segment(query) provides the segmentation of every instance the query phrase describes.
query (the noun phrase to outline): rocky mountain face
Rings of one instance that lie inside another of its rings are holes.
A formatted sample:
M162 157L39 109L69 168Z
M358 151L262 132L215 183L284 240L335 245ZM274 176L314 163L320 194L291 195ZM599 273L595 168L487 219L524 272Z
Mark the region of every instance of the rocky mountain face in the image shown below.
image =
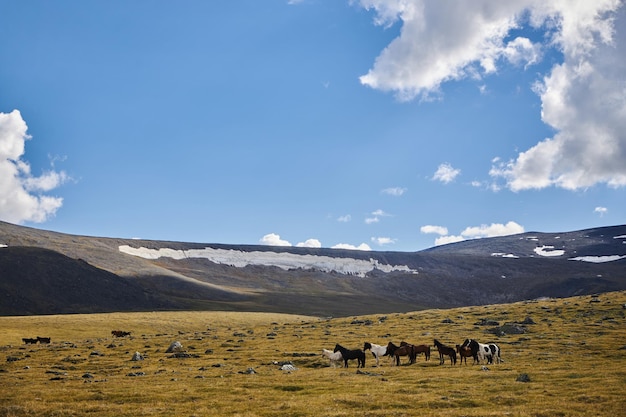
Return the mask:
M460 242L416 252L386 252L247 245L224 245L76 236L30 228L0 222L0 315L49 314L161 310L222 310L283 312L324 316L342 316L512 302L543 297L564 297L626 289L626 225L562 233L530 233Z

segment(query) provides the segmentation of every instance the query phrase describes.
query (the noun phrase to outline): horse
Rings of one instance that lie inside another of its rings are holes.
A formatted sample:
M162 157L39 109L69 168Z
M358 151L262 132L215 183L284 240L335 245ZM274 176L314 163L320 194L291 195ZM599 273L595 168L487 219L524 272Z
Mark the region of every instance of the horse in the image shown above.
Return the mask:
M492 364L495 360L495 363L499 363L498 364L502 362L501 355L501 351L499 347L499 346L494 343L488 343L489 347L492 353L491 357L492 359Z
M22 338L22 340L24 343L25 344L35 344L39 341L38 340L37 338Z
M387 354L391 356L395 357L396 366L400 366L400 356L409 356L409 364L414 364L415 360L414 346L403 341L400 346L397 346L390 341L387 346Z
M481 361L485 361L489 364L493 362L493 354L489 345L480 343L473 339L466 339L461 346L461 348L469 348L472 354L474 361L473 363L480 363Z
M387 347L367 342L366 342L364 344L363 350L364 352L369 349L376 360L376 366L379 366L379 361L380 357L385 356L387 356Z
M466 359L467 357L471 357L473 356L470 348L468 347L461 347L461 346L457 344L456 346L456 350L459 355L461 365L464 361L465 365L467 363Z
M430 346L425 345L421 344L423 345L413 345L414 349L415 356L416 356L421 353L425 353L425 360L428 361L430 360L430 352L431 354Z
M365 353L361 349L351 350L345 348L339 344L336 344L335 349L334 347L334 352L341 352L344 362L344 367L348 368L348 361L356 359L358 363L357 368L361 367L364 368L365 366Z
M121 337L130 336L131 334L131 332L118 330L114 330L110 333L115 337Z
M329 365L333 367L336 367L343 359L341 352L334 352L330 350L326 349L322 349L322 356L323 356L329 359Z
M442 344L436 339L434 339L434 345L437 349L439 353L440 359L440 365L443 365L445 362L445 357L446 355L450 357L451 365L455 365L457 360L456 351L451 347Z
M51 338L49 337L43 337L37 336L36 340L41 344L49 344L51 340Z

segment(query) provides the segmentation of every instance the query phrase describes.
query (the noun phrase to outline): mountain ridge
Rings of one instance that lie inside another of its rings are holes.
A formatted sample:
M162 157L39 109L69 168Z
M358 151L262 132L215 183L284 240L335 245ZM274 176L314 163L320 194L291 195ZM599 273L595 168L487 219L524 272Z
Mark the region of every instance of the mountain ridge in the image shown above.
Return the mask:
M117 311L162 310L205 310L260 311L337 316L414 311L426 308L444 308L468 305L484 305L544 297L563 297L626 289L626 225L614 226L559 233L529 232L517 235L478 239L440 246L416 252L384 252L321 248L277 247L257 245L231 245L81 236L48 231L0 222L0 255L0 301L0 315L53 314ZM102 288L95 292L87 289Z

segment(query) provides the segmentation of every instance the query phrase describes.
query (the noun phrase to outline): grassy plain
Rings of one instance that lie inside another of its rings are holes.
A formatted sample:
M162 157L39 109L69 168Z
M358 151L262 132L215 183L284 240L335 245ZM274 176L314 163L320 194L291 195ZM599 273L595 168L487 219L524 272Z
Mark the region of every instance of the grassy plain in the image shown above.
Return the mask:
M499 305L332 319L262 313L170 312L17 317L0 317L0 417L47 416L324 416L626 416L626 291L589 296ZM499 343L504 363L484 366L440 364L435 350L430 362L419 356L416 364L395 366L385 359L378 368L368 351L365 373L358 373L354 362L347 368L332 368L320 354L322 348L332 349L336 342L350 348L362 348L365 341L383 345L390 341L432 345L434 337L449 345L459 344L467 337ZM485 319L504 323L530 321L536 323L523 325L527 333L498 336L486 332L493 326L479 324ZM165 351L173 341L180 341L188 358L175 358ZM22 337L51 336L51 345L23 345ZM113 338L110 332L117 329L133 332L129 338ZM297 370L282 371L279 364L290 360ZM130 361L136 351L145 356L143 361ZM524 373L531 379L528 383L516 380Z

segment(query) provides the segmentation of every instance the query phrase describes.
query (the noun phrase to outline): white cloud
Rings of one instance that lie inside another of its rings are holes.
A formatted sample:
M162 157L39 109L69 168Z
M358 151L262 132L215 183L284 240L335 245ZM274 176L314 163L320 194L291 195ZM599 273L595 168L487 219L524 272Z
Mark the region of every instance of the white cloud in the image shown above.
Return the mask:
M271 233L265 235L259 240L262 244L266 245L275 246L292 246L290 242L281 239L279 234Z
M465 238L461 236L450 235L448 236L442 236L435 239L435 245L437 246L445 244L454 243L466 240Z
M351 215L348 214L348 215L341 216L338 218L337 219L338 222L350 222L351 220Z
M509 162L496 162L490 173L495 179L504 180L510 190L539 189L552 186L575 190L603 183L611 187L626 187L626 8L620 0L573 1L513 0L504 1L480 0L463 2L413 0L358 0L362 7L375 12L375 24L389 26L401 21L400 34L379 54L369 72L360 78L361 83L372 88L395 93L399 100L430 99L441 96L440 86L447 81L469 78L481 80L487 74L497 74L498 67L508 63L526 67L540 61L549 49L557 49L563 58L561 62L556 62L537 84L535 90L542 102L542 120L557 132L551 138L532 138L537 144L520 153ZM512 30L522 28L544 31L539 43L533 43L527 38L517 37L507 42Z
M369 217L365 219L365 223L368 224L372 224L377 223L381 220L377 217Z
M524 233L524 227L515 222L511 221L505 224L497 223L493 223L490 225L483 225L475 227L468 227L460 233L462 236L469 239L478 238L503 236L521 233Z
M368 224L372 224L380 222L380 217L389 217L392 215L387 213L381 209L379 209L374 211L370 214L374 217L368 217L365 219L365 223Z
M505 58L514 65L524 65L527 67L540 61L541 57L541 45L532 43L528 38L518 37L508 43L502 52Z
M43 222L55 214L62 205L64 199L41 194L58 187L70 179L65 172L49 171L40 176L33 176L29 163L21 159L25 151L25 141L31 139L27 133L27 126L18 109L8 113L0 113L0 219L15 223L21 223L26 221L37 222Z
M506 46L503 41L511 28L516 26L516 13L521 12L520 1L495 2L490 0L478 0L470 2L451 2L416 0L360 0L361 7L377 12L375 23L381 25L390 25L400 20L403 24L400 35L387 46L376 59L373 68L359 79L362 84L385 91L394 91L399 100L410 100L418 97L428 99L437 94L441 84L447 81L471 77L479 77L481 73L493 73L496 69L496 62L504 53Z
M435 241L435 245L439 245L457 242L469 239L475 239L510 235L524 232L524 227L513 221L509 221L507 224L494 223L487 225L468 227L463 230L460 235L447 235L439 237ZM429 228L426 230L431 230L430 228L435 228L438 226L423 226Z
M371 240L372 242L378 244L376 245L382 246L390 244L394 244L396 241L396 239L394 239L387 237L372 237Z
M331 247L334 249L343 249L354 250L371 251L371 247L365 243L361 243L358 247L350 244L340 243Z
M440 181L446 184L452 182L459 175L461 171L452 167L449 163L440 164L432 179L435 180Z
M308 239L304 242L301 242L296 244L297 247L320 248L322 247L321 242L317 239Z
M604 207L599 206L594 209L594 212L600 214L598 215L602 216L609 211L608 210L606 207Z
M390 187L392 188L387 188L382 190L381 192L392 196L401 196L405 193L407 189L406 188L396 187Z
M448 230L446 227L433 225L425 225L420 228L420 231L425 234L438 234L443 236L448 234Z

